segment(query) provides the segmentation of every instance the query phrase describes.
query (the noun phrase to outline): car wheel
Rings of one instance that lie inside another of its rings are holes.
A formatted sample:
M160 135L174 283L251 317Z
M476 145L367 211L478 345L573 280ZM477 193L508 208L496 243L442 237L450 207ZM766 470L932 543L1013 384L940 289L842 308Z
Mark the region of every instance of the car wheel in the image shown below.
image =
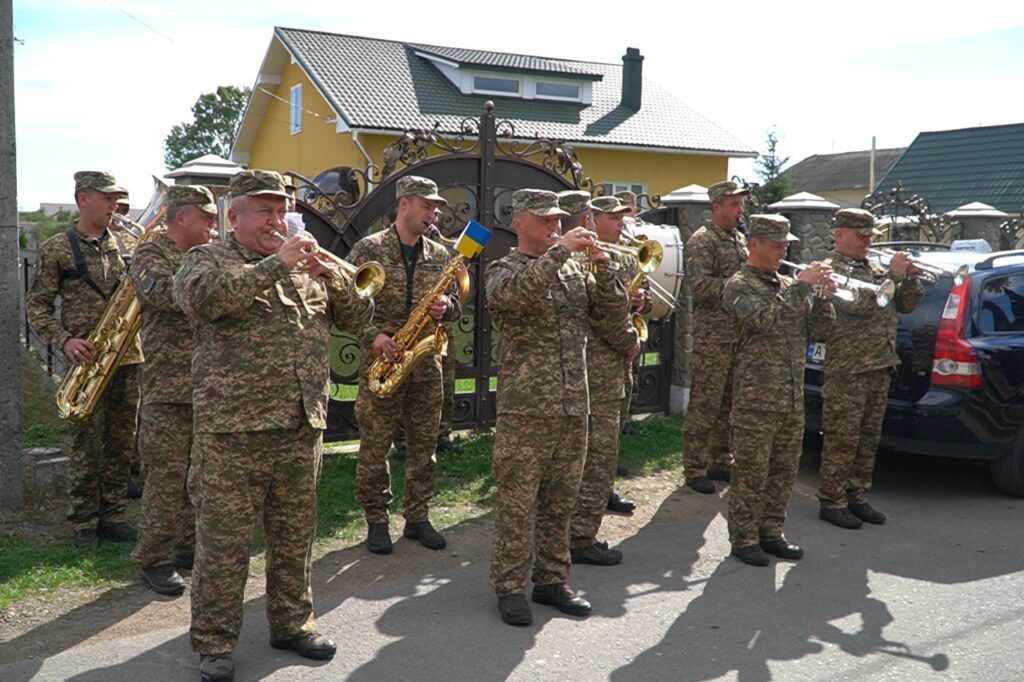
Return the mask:
M1018 433L1013 445L1011 451L1002 457L990 463L991 476L996 486L1004 492L1012 495L1024 497L1024 429Z

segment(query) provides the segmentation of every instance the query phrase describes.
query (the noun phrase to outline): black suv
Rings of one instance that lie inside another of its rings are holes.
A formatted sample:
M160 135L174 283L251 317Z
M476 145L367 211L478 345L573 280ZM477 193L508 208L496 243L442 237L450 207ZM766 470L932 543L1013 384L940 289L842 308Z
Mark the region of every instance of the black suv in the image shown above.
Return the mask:
M898 352L902 364L895 369L882 431L882 447L918 454L987 460L996 486L1008 493L1024 497L1024 251L982 253L937 245L894 243L874 245L910 251L913 258L949 271L934 284L924 283L925 294L914 312L898 316ZM820 432L822 408L821 387L825 343L810 343L805 375L806 430L813 433ZM952 273L966 263L970 274L956 279Z

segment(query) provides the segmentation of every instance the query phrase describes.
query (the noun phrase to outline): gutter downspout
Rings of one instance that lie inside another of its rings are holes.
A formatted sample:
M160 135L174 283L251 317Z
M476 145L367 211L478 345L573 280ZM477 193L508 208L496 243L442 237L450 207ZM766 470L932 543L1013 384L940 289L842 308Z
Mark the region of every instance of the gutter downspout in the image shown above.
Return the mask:
M366 161L368 169L373 163L372 158L371 158L360 139L360 131L356 129L352 129L352 138L354 143ZM366 193L369 193L373 188L373 184L368 174L366 177L367 188L366 186Z

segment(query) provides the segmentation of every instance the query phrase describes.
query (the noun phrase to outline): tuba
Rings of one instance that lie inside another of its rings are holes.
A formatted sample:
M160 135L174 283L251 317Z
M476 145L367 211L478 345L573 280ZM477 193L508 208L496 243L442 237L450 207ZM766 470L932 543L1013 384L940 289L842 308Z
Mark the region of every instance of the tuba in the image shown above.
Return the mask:
M400 349L400 357L396 360L375 358L367 370L367 388L378 397L390 397L408 377L419 362L429 355L446 355L449 339L445 328L430 317L429 311L434 301L448 289L453 281L457 281L461 298L465 297L469 289L469 276L463 262L465 256L457 255L451 259L433 286L421 299L406 322L393 338ZM427 326L434 322L434 327L431 332Z
M78 422L89 417L132 343L141 325L141 310L132 284L126 274L109 301L100 321L87 338L96 350L92 361L81 365L70 365L55 395L60 418ZM137 246L155 237L158 231L155 227L162 219L166 209L167 185L154 176L155 188L149 204L142 214L138 223L116 214L111 217L124 230L140 236Z

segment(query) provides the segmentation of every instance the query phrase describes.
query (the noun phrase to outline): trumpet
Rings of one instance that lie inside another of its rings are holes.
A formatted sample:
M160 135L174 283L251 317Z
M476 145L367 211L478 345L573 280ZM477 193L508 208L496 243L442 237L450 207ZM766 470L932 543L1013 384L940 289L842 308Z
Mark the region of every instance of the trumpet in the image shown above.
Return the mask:
M385 279L385 272L382 265L374 260L357 267L331 252L316 246L316 259L323 265L329 268L331 272L330 278L337 288L345 288L350 282L357 296L364 299L373 297L383 286ZM282 242L286 241L287 237L274 229L272 233ZM289 225L289 235L298 234L304 230L293 229Z
M830 279L836 286L835 297L843 301L852 302L856 300L860 291L868 291L874 294L876 304L880 307L887 307L892 301L895 294L896 284L891 280L886 280L879 285L854 279L848 274L833 270L829 275ZM808 266L787 261L782 259L779 264L787 266L797 272L805 270Z
M916 277L922 281L931 284L936 284L941 275L953 275L955 285L961 285L969 273L969 266L965 264L960 266L957 270L952 271L911 258L908 262L911 269L908 274ZM874 258L882 267L888 267L894 255L901 252L893 249L881 248L872 248L868 250L869 256Z

